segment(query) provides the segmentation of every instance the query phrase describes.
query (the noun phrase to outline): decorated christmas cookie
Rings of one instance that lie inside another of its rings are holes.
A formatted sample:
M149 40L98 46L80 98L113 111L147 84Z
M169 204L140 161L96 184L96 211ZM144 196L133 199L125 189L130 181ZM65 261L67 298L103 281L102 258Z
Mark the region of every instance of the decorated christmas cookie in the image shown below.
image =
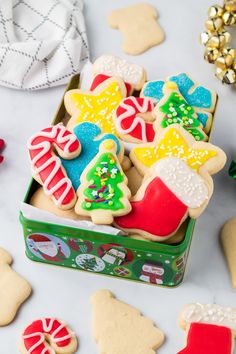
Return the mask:
M160 160L153 165L135 196L131 200L132 209L130 214L115 218L115 225L126 231L141 235L146 238L155 241L163 241L173 235L188 216L195 217L199 216L206 206L213 191L213 187L211 178L203 178L188 166L185 162L178 158L168 157Z
M92 326L93 335L98 347L100 354L149 354L153 354L164 342L164 333L156 327L151 320L141 315L139 310L114 298L113 294L108 290L100 290L92 296L92 307L93 311Z
M234 350L234 340L236 328L236 310L229 307L224 307L214 304L210 304L204 305L197 303L188 305L184 308L180 316L180 326L187 331L187 344L185 349L182 350L177 354L233 354Z
M154 108L154 104L150 98L146 98L136 97L132 96L125 98L121 101L114 114L114 119L117 131L120 137L125 141L130 142L137 143L144 142L142 143L151 142L154 140L155 133L153 127L153 119L152 113Z
M95 224L111 224L113 221L113 216L124 215L128 213L131 209L129 201L131 194L127 186L127 179L123 172L118 159L116 156L117 147L114 140L105 140L100 145L99 152L95 157L88 165L81 175L81 184L78 190L78 201L75 207L75 211L80 215L90 216Z
M45 129L33 135L28 141L28 145L29 155L32 167L33 177L42 185L46 194L51 196L55 204L62 209L69 209L73 207L76 201L76 195L71 182L67 176L61 164L61 161L59 157L54 154L54 147L60 156L66 159L73 159L79 155L81 148L80 143L74 134L69 131L62 125L57 125Z
M120 102L127 94L126 88L123 81L118 78L110 78L101 84L93 91L84 92L78 89L68 91L65 95L64 99L66 108L71 117L68 123L68 127L71 129L81 122L87 121L98 125L104 133L111 133L118 136L113 120L113 114Z
M5 146L5 143L3 139L0 139L0 153L1 153ZM2 160L4 159L2 155L0 155L0 163L4 161Z
M122 47L123 51L128 54L133 55L137 55L142 53L156 45L160 44L164 39L164 33L161 28L157 21L158 14L155 8L149 4L143 3L132 5L125 8L114 10L108 15L108 22L110 26L115 29L119 29L122 33L124 37L124 41Z
M181 159L186 162L189 167L196 171L208 171L209 174L213 174L222 169L226 161L226 155L221 149L209 143L203 142L196 142L192 135L190 134L178 124L173 124L163 130L163 132L156 137L153 143L141 144L131 150L130 156L131 160L141 174L144 175L153 164L164 157L176 157Z
M137 90L141 90L146 80L146 73L144 69L140 66L136 64L129 62L125 59L121 59L112 55L102 55L94 62L93 66L93 70L96 75L101 74L106 76L115 77L119 77L124 81L126 85L131 85L132 89ZM127 96L131 93L127 88Z
M195 81L190 78L188 74L184 73L179 74L174 76L167 77L167 81L171 81L176 83L178 87L179 91L184 98L188 104L194 108L197 114L199 120L202 124L205 132L208 133L210 129L212 121L212 113L214 113L216 107L217 97L216 92L200 85ZM149 97L153 99L154 103L158 103L162 99L164 95L163 88L165 84L165 80L158 80L156 81L150 81L146 83L143 87L141 94L142 97Z
M91 85L90 90L93 91L102 83L108 79L109 79L113 76L109 76L101 74L97 74L94 78ZM125 82L124 81L127 92L127 96L129 96L131 95L133 91L132 86L128 83Z
M194 137L196 141L206 141L208 138L202 129L202 125L197 116L194 110L185 100L179 91L176 83L169 81L164 85L163 89L164 95L163 97L156 106L154 111L154 115L156 119L154 125L155 130L157 134L163 129L173 124L179 124Z
M82 148L80 155L72 160L68 160L62 159L62 164L66 171L69 178L70 179L75 190L77 190L80 184L80 177L83 171L90 162L96 155L99 151L99 146L101 142L108 139L112 139L116 143L117 147L117 155L120 161L123 161L124 155L124 148L122 143L112 134L106 134L102 133L101 128L97 125L89 122L85 122L77 125L73 130L73 132L81 144Z
M0 317L0 326L4 326L9 324L14 319L19 308L22 304L29 296L31 292L31 287L29 283L11 268L12 258L9 253L2 248L0 248L0 302L1 306Z
M76 352L78 344L75 335L71 330L65 323L58 320L54 318L45 318L36 320L29 325L24 331L21 338L20 352L23 354L61 354L72 354Z

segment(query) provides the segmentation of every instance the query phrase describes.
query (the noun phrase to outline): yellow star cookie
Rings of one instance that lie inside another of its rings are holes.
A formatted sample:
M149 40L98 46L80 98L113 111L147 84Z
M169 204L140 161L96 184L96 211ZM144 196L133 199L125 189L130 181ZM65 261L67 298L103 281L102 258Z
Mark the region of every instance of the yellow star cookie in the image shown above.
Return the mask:
M209 143L201 142L196 142L192 135L187 132L181 127L178 125L173 125L163 130L163 135L159 135L154 142L140 145L132 149L130 155L131 160L142 175L144 175L153 164L162 158L167 157L175 157L180 158L188 164L193 169L197 171L203 167L211 174L218 172L224 165L226 161L226 155L221 149Z
M79 123L87 121L96 124L101 128L103 132L110 133L118 136L113 119L113 115L120 102L126 95L126 89L124 84L122 80L118 78L110 78L98 86L95 91L89 92L84 92L81 90L71 90L66 93L65 98L65 106L68 112L72 116L68 124L68 128L72 128Z

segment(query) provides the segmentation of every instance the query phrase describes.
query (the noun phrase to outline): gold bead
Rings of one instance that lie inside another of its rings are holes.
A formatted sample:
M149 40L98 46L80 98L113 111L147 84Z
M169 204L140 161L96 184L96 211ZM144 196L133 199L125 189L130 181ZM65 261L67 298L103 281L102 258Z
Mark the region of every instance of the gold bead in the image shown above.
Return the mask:
M215 5L216 6L211 6L208 11L208 16L210 19L214 19L222 16L224 12L223 8L221 6Z
M219 52L216 48L212 48L208 47L207 49L206 47L206 50L204 54L204 59L210 63L214 63L218 57L219 56Z
M229 0L225 1L225 9L230 12L232 13L236 12L236 2L232 0Z
M226 43L226 44L230 42L231 40L231 36L230 32L226 31L222 31L221 34L222 35L224 35Z
M223 71L217 70L216 72L216 76L221 80L223 84L235 84L236 82L236 74L234 70L232 69L227 69L225 70L221 70Z
M221 56L217 58L215 62L216 67L220 69L224 70L228 68L232 65L233 61L234 60L230 61L227 56ZM231 56L230 58L232 59Z
M200 40L201 44L206 45L208 42L211 36L212 35L208 32L202 32L200 36Z
M227 26L231 26L235 24L236 20L233 14L227 11L223 14L222 18L224 22L225 25Z
M208 46L210 47L219 49L225 46L226 42L226 37L225 35L221 33L217 33L210 37L207 43Z
M236 60L236 49L232 48L224 48L222 51L222 53L223 55L228 57L228 56L232 58L232 63L234 60L235 58ZM232 65L232 64L233 63L229 64Z
M207 20L205 24L208 31L209 30L211 32L219 31L222 28L223 24L223 20L221 18L217 18L215 19L211 19Z

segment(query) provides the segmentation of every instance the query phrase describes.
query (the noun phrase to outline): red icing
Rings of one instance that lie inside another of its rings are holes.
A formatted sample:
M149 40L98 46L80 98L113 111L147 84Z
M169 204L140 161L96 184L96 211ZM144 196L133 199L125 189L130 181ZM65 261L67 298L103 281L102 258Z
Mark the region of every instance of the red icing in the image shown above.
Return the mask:
M143 113L152 112L154 107L153 104L152 100L148 98L134 97L128 97L124 99L123 100L116 110L116 115L118 119L119 117L127 112L127 118L123 118L120 124L121 128L125 130L129 129L130 127L133 123L136 117L139 113ZM145 129L146 141L143 142L151 142L153 141L155 136L155 132L153 128L153 122L146 122L143 118L143 122L145 123ZM142 127L140 123L135 126L135 127L132 131L128 133L131 136L141 141L143 141L142 136ZM121 106L124 102L128 106L133 108L132 110L132 114L129 114L129 113L126 108ZM138 105L139 106L144 107L144 104L147 104L147 108L145 112L140 112Z
M103 74L99 74L95 76L91 85L90 90L92 91L96 89L99 85L108 79L112 77ZM132 89L131 85L129 83L125 82L125 84L127 92L127 96L131 95Z
M153 235L164 237L170 235L176 231L187 212L187 206L182 203L166 186L159 177L155 177L150 183L146 189L143 199L139 201L135 201L131 202L132 209L129 214L115 218L116 224L122 228L127 229L137 229L145 231Z
M62 323L56 319L46 318L45 320L47 327L51 327L51 328L46 329L43 325L43 321L41 320L37 320L35 321L26 328L23 334L23 339L24 345L27 351L31 349L34 345L35 346L34 350L29 353L33 354L41 354L44 349L45 349L45 345L44 343L40 343L36 347L36 343L38 343L39 342L41 337L40 334L45 335L43 334L53 335L54 331L55 331L60 327ZM71 340L71 336L66 326L62 327L59 331L54 337L56 339L62 338L69 335L70 337L70 338L60 341L57 342L56 345L61 348L68 346L70 344ZM34 335L30 338L24 338L24 336L28 336L29 335ZM49 354L52 352L48 350L43 353L47 354ZM51 326L50 325L50 321L53 321Z
M39 132L31 142L31 146L35 146L42 143L46 142L50 142L50 147L45 152L37 161L33 167L39 168L51 158L54 156L53 149L53 145L56 145L60 150L64 151L66 145L69 141L63 142L58 142L58 136L62 129L64 130L63 137L68 136L68 140L73 134L62 126L58 126L56 127L50 127L42 130L42 132L46 132L51 133L53 129L57 128L57 134L53 137L45 137ZM39 176L43 185L50 174L51 174L56 164L55 159L51 161L51 163L40 172L39 171ZM66 175L61 165L56 174L48 185L48 190L50 190L66 176ZM75 197L75 193L72 185L67 194L62 201L62 205L66 205L70 203ZM54 198L58 200L65 190L69 179L63 183L64 184L57 188L53 194ZM29 154L32 161L43 149L42 146L36 149L29 148ZM80 144L77 138L69 147L69 153L72 153L79 149Z
M178 354L231 354L233 349L232 342L232 333L230 329L226 327L216 325L201 323L192 323L188 332L187 345L185 349L181 350Z
M0 153L5 147L5 141L2 139L0 139ZM0 155L0 164L3 160L4 159L2 155Z

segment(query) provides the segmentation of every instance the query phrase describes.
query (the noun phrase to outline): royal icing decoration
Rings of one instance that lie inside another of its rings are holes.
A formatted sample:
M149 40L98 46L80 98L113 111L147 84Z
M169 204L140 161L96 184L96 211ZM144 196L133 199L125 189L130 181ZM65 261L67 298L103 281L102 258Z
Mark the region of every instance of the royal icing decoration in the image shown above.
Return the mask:
M113 119L113 115L118 105L125 95L126 91L124 84L120 81L115 81L115 79L108 79L93 92L83 92L79 90L72 90L67 92L65 98L65 105L69 113L71 113L72 117L68 125L69 126L73 125L74 126L82 122L88 121L92 123L96 124L101 128L103 132L110 133L117 135L115 125Z
M121 151L121 147L118 138L111 134L102 134L101 128L94 124L89 122L84 122L76 126L73 130L73 132L81 144L82 148L80 155L76 158L69 160L62 159L62 164L66 171L69 178L70 179L75 190L77 190L80 185L80 178L83 171L90 162L96 155L99 151L99 147L101 142L108 139L113 139L117 146L117 150L118 158Z
M69 131L62 125L57 125L45 129L35 134L29 139L28 144L29 155L33 171L34 178L38 180L40 184L42 184L46 194L52 196L56 205L63 208L71 208L75 204L76 196L72 184L61 165L61 161L59 157L54 154L53 149L55 147L59 155L68 158L75 158L80 152L81 146L76 136Z
M121 59L112 55L103 55L96 60L93 65L94 72L97 74L103 74L108 76L119 77L123 79L125 83L126 82L132 85L136 90L141 89L143 83L144 83L146 75L145 74L144 69L140 66L136 64L130 63L124 59Z
M0 154L5 147L5 143L3 139L0 139ZM0 163L3 162L4 157L1 155L0 156Z
M198 323L192 323L188 331L187 340L187 345L185 349L181 350L178 354L232 354L233 346L233 338L232 333L230 329L222 326L213 325Z
M134 139L138 142L152 142L154 138L155 134L153 127L153 122L148 122L138 114L142 113L153 112L154 106L152 100L148 98L142 98L130 96L122 100L117 108L116 113L116 128L118 133L123 137L124 141L126 136L129 136Z
M152 143L135 147L131 151L130 157L133 162L137 167L142 174L157 161L164 157L176 157L181 159L187 163L192 169L197 171L210 159L216 157L220 153L220 149L216 150L214 146L208 143L199 143L194 140L189 144L185 137L183 128L176 126L170 126L164 130L163 136L157 140ZM190 142L191 135L189 135L188 139Z
M176 83L181 94L189 105L195 108L199 121L202 123L203 127L206 127L208 120L212 118L211 114L215 109L217 98L216 93L204 87L199 85L195 82L185 73L181 73L178 75L169 77L168 80ZM147 97L151 97L156 104L164 97L163 88L166 82L163 80L158 80L146 83L142 91L142 96Z
M93 91L102 83L108 79L112 77L110 76L105 75L101 74L99 74L95 76L93 80L91 85L90 90ZM127 96L131 95L132 91L132 88L130 84L126 82L125 83L125 84L127 92Z
M157 116L161 115L159 124L161 128L165 128L173 124L178 124L182 126L186 130L194 137L196 141L203 141L207 139L207 137L202 129L202 125L198 119L193 108L187 103L177 90L177 85L172 82L169 82L165 85L166 89L165 95L157 106L154 112Z
M23 344L27 354L51 354L62 353L62 349L65 350L71 343L72 338L74 338L74 333L72 333L66 325L58 320L53 318L45 318L43 319L37 320L30 324L25 330L22 336ZM74 350L70 350L65 353L74 353Z

